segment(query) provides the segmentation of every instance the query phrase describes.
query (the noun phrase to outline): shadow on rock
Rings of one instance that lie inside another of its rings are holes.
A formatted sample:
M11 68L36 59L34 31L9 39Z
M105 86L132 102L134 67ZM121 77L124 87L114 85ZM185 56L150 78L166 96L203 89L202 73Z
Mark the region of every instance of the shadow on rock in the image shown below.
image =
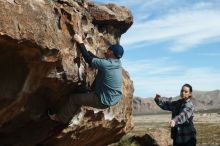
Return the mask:
M150 135L146 134L142 136L134 136L132 137L132 141L134 141L140 145L141 146L147 146L145 145L150 146L159 146L156 141L156 140L151 137Z

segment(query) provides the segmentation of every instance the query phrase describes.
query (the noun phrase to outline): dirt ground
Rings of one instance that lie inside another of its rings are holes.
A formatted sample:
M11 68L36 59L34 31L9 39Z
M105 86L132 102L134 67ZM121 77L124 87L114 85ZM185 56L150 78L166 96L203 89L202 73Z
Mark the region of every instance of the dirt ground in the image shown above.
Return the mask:
M196 113L194 116L194 122L197 132L197 145L200 146L220 146L220 113ZM160 129L166 129L167 131L167 135L170 135L170 131L169 133L170 128L168 123L171 117L171 114L156 114L158 115L152 114L154 115L142 115L134 116L134 123L135 127L134 128L131 132L131 134L136 135L141 135Z

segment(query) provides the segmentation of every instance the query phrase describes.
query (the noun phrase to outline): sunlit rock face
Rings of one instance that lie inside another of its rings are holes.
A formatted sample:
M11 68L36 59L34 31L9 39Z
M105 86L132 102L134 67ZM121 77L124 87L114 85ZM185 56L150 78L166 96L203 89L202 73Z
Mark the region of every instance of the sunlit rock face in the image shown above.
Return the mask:
M132 120L132 110L133 84L127 72L123 70L123 97L120 103L106 110L102 110L89 107L79 107L79 111L73 118L68 125L63 125L52 121L48 118L47 113L48 108L58 111L64 104L67 100L69 95L81 91L84 84L91 85L94 79L96 72L90 68L84 61L81 56L77 45L72 38L75 33L82 33L85 44L88 50L101 58L108 45L107 40L112 43L116 43L120 41L121 35L126 32L133 22L132 15L128 9L113 4L103 5L89 2L83 5L72 0L0 0L0 83L0 146L34 146L38 145L51 146L103 146L117 141L133 127Z

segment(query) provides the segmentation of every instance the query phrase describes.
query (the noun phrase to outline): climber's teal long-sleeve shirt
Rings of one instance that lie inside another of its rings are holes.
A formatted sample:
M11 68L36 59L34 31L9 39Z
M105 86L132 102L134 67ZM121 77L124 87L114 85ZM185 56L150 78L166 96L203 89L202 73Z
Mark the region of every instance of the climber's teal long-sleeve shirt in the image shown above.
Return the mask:
M92 61L91 66L98 69L98 73L95 80L95 88L96 94L100 97L102 104L110 106L115 105L121 99L122 95L121 86L122 88L122 72L121 61L118 59L107 59L93 58Z
M80 44L80 49L83 56L86 62L92 67L98 69L98 72L95 81L95 91L98 97L99 97L102 104L109 106L116 105L114 104L118 103L122 96L122 67L120 59L116 59L108 58L109 59L99 58L89 53L88 52L84 44Z

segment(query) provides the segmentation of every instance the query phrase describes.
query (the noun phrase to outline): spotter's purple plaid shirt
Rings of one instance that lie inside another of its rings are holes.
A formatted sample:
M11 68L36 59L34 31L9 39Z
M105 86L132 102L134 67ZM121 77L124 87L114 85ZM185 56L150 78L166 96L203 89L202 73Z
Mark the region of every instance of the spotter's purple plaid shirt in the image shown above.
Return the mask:
M196 135L196 131L193 124L193 120L194 106L191 100L190 99L184 100L185 99L180 99L176 101L172 101L171 102L172 98L160 97L159 98L155 98L155 101L157 105L161 108L165 110L172 111L172 120L174 120L176 124L176 126L175 127L171 129L171 138L172 138L178 143L184 143L191 139L193 136L195 139Z

